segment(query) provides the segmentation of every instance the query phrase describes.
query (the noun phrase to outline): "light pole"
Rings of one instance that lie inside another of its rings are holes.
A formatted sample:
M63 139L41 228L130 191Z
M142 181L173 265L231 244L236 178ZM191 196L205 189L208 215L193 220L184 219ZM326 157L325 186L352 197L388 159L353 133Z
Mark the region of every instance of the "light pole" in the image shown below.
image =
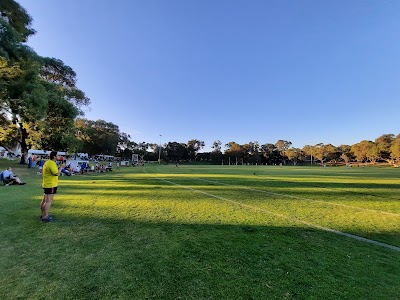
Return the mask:
M161 161L161 137L162 135L161 134L159 135L160 137L159 152L159 165Z

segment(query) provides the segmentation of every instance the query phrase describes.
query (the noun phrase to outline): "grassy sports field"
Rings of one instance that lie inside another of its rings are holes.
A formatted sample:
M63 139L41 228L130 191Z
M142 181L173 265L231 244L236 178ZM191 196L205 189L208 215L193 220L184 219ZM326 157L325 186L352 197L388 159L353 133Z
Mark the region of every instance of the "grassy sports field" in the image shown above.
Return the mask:
M225 166L185 166L147 165L142 168L129 167L108 173L60 177L59 192L51 209L55 222L42 224L39 218L39 204L42 198L41 177L36 175L36 171L5 160L0 160L1 171L9 164L28 185L22 186L0 186L0 299L400 299L400 169L372 167L360 168L333 167Z

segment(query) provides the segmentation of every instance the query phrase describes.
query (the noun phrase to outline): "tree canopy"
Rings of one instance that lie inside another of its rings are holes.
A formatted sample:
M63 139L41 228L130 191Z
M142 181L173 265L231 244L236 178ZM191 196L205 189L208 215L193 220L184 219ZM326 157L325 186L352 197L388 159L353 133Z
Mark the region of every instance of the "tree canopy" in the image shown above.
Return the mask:
M5 0L0 3L0 93L1 131L0 141L3 145L12 146L16 143L20 145L22 153L26 153L30 147L40 147L63 150L76 146L77 141L74 128L74 119L82 113L82 107L88 105L90 101L83 91L76 87L76 73L68 66L58 59L53 58L41 57L25 44L29 36L35 33L31 26L32 19L24 9L17 3L11 0ZM21 162L25 159L23 154Z

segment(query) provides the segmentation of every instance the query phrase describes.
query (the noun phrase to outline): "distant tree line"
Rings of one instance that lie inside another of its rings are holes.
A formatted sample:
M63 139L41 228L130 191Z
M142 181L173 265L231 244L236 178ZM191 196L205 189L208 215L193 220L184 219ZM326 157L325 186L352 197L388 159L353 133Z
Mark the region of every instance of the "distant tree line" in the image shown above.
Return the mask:
M127 159L131 158L132 154L138 154L146 160L151 161L157 161L159 157L167 163L200 162L219 164L287 164L293 165L319 163L324 164L329 163L333 164L357 162L374 164L378 162L386 162L393 165L400 165L400 135L385 134L372 141L362 141L353 145L344 145L336 146L329 144L306 145L301 148L291 147L292 142L284 140L279 140L275 143L269 143L261 144L257 142L250 142L242 145L232 141L224 145L222 150L222 143L218 140L213 143L211 152L199 152L206 146L203 141L195 139L190 140L186 143L170 142L161 144L142 142L138 143L131 141L129 135L118 132L118 126L101 120L93 121L78 119L75 124L79 130L79 138L83 146L82 150L90 154L104 154L115 155Z
M385 134L372 141L362 141L353 145L345 145L335 146L331 144L325 144L321 143L314 145L305 145L302 149L291 147L292 142L284 140L279 140L275 143L271 143L261 144L257 142L250 142L242 145L232 141L224 145L226 149L222 150L222 143L218 140L213 143L211 152L198 153L205 145L204 141L195 140L191 140L186 143L169 142L160 146L156 144L139 143L139 144L133 143L119 154L128 157L133 153L138 153L142 155L148 160L158 160L158 154L161 154L161 159L167 162L207 162L217 164L287 164L295 165L300 164L311 164L315 163L324 164L329 163L334 165L341 163L349 164L353 162L374 164L378 162L386 162L393 165L400 165L400 134L396 136L393 134Z

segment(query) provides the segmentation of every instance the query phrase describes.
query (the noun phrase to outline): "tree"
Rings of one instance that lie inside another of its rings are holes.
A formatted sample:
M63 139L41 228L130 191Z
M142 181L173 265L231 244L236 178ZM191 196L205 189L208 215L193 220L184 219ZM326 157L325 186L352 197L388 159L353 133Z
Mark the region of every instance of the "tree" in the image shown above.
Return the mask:
M341 153L340 157L346 164L350 164L349 163L354 157L353 153L351 151L351 146L342 144L338 148L339 152Z
M9 149L9 148L13 148L16 146L16 142L18 135L18 131L19 133L17 126L13 124L10 120L2 115L0 129L0 145Z
M21 75L22 71L20 68L18 64L12 64L3 57L0 56L0 99L4 99L0 101L0 109L4 109L5 108L5 104L4 100L6 99L8 93L7 91L7 87L10 83L11 80L13 80Z
M43 81L49 96L46 117L42 120L44 125L42 130L44 134L44 140L48 141L48 145L41 145L46 149L63 149L68 150L77 149L80 145L75 135L76 129L74 126L74 121L76 117L83 114L82 107L89 105L90 99L85 96L85 93L76 87L77 78L75 73L72 68L66 65L60 59L45 57L42 58L43 64L40 70L39 76Z
M332 163L334 165L336 165L340 159L342 154L339 148L331 144L327 144L329 145L326 145L326 153L327 151L326 161L328 161Z
M221 141L217 140L215 142L214 140L212 147L213 151L211 152L210 157L213 162L218 162L220 163L223 158L223 155L221 151L221 145L222 145Z
M262 157L260 153L260 146L258 142L256 141L252 142L250 142L246 144L242 145L244 155L243 159L252 164L261 164L262 162Z
M35 144L45 148L62 149L69 147L75 147L77 143L74 133L73 121L78 114L82 114L81 107L89 104L89 100L82 91L76 88L76 75L74 71L59 60L51 58L42 58L24 43L35 31L30 27L32 19L22 7L13 0L3 0L0 4L0 109L0 113L8 119L12 125L5 129L4 124L2 129L5 133L0 139L0 141L11 140L18 141L22 152L21 163L25 162L25 155L30 147Z
M389 162L390 163L392 162L391 155L391 147L393 142L395 138L394 134L384 134L374 140L378 150L378 157Z
M325 145L322 143L314 145L312 150L313 150L314 157L316 158L323 164L325 160L336 160L337 158L337 154L338 152L336 147L331 144L327 144Z
M166 147L166 154L169 160L176 162L177 162L184 159L188 156L188 149L187 145L183 143L173 142L169 142Z
M313 162L313 156L314 158L313 150L313 146L309 145L304 145L306 146L303 146L302 150L305 154L305 155L310 157L310 163L312 166Z
M400 164L400 134L396 136L393 141L390 149L391 153L392 163L398 165Z
M128 159L132 158L133 150L138 148L138 144L137 144L130 140L131 139L130 135L122 132L120 132L119 139L117 145L116 155L120 157L124 157L124 158ZM141 154L142 155L145 153Z
M205 145L204 141L200 141L195 139L188 141L187 146L187 151L189 156L189 160L195 159L198 151L202 149Z
M364 140L360 142L355 144L351 147L351 150L354 154L358 162L362 162L366 161L368 156L368 152L370 149L372 144L375 144L371 141Z
M217 140L218 141L214 141L212 146L213 150L213 152L221 152L221 145L222 145L221 141Z
M378 147L375 142L371 142L367 144L369 145L368 146L366 156L369 161L373 164L377 163L376 162L380 157L380 152Z
M260 150L263 156L267 161L269 163L276 163L281 160L279 159L281 158L279 152L279 151L276 146L276 145L270 143L266 143L266 144L261 145Z
M290 148L286 150L286 156L287 156L289 160L293 162L293 165L296 165L298 162L299 161L304 159L305 155L305 154L301 149L297 148Z
M147 153L149 148L149 144L145 142L141 142L143 143L139 143L138 142L137 147L134 148L135 152L136 153L142 156L143 156Z
M75 127L76 125L78 139L82 141L82 151L93 155L96 154L114 155L117 150L118 144L120 141L121 134L118 126L112 123L101 120L94 121L85 119L78 118L75 122Z
M226 155L231 158L231 157L235 157L235 161L236 165L238 163L238 159L242 158L244 153L243 148L242 146L234 142L230 142L225 145L225 148L226 146L227 150L225 150L225 155Z
M41 59L43 60L43 65L40 71L40 76L47 82L53 83L55 86L67 101L79 108L86 106L90 104L90 99L86 97L85 93L76 87L77 80L75 71L70 67L66 65L60 59L45 57ZM79 111L81 114L83 112Z
M2 0L0 3L0 17L2 21L12 27L18 35L19 39L23 42L26 42L28 37L34 34L35 30L31 27L32 19L25 9L16 2L12 0Z
M20 61L19 64L22 70L20 76L14 78L7 83L6 89L3 89L3 93L4 97L2 102L3 110L7 112L12 123L18 130L18 136L16 138L20 144L22 153L26 153L29 147L29 140L28 142L29 132L28 127L33 127L32 123L42 119L46 115L49 99L53 95L49 95L44 84L38 76L39 72L39 62L31 57ZM22 163L24 160L24 154L21 158Z
M279 152L281 156L284 163L285 163L285 159L286 155L285 152L288 150L292 143L290 141L282 140L278 140L275 144L276 148Z
M19 141L23 152L27 150L27 135L28 137L27 123L40 118L45 113L39 109L45 107L47 99L46 91L41 85L38 76L39 70L41 63L39 56L30 48L24 44L29 36L35 32L30 26L32 19L22 7L14 1L10 0L4 0L0 2L0 112L7 117L12 125L11 131L3 126L2 131L6 131L4 136L0 137L0 142L11 141L15 142ZM20 161L23 162L24 158L23 156Z
M37 118L35 127L36 131L41 133L37 142L41 148L50 149L72 150L78 148L80 144L75 135L74 119L82 113L81 107L89 104L90 100L86 97L84 93L76 87L76 73L68 66L64 64L61 60L46 57L41 59L43 63L38 74L38 78L39 84L45 89L42 93L42 97L46 96L46 102L39 102L42 104L48 104L40 109L44 111L44 116ZM27 130L22 123L21 130L26 133L21 141L21 147L23 151L28 148L25 141L32 133ZM32 121L25 115L23 120L28 123ZM36 100L39 96L34 98Z
M141 146L140 145L141 149L145 150L144 158L145 160L154 161L158 160L159 154L158 150L159 148L159 144L155 143L147 143L143 142ZM152 151L147 151L150 150Z

